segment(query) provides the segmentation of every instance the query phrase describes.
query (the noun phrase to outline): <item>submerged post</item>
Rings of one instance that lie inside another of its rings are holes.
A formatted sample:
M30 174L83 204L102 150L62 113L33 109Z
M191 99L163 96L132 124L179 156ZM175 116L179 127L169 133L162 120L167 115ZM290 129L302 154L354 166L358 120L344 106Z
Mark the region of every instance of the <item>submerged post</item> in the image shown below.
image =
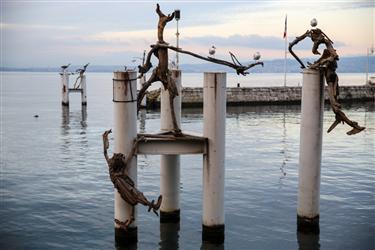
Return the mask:
M68 73L65 68L62 73L60 73L61 77L61 81L62 99L62 105L65 106L69 106L69 73Z
M133 145L133 141L137 136L137 129L136 125L137 119L137 106L136 102L137 98L136 91L136 71L118 71L114 72L113 87L114 117L114 138L115 142L114 153L121 153L128 155ZM128 230L124 230L115 222L115 238L116 244L125 245L137 241L137 213L135 209L134 222L128 226ZM114 218L120 221L124 222L129 219L132 213L132 206L125 202L121 197L117 190L115 190ZM137 159L135 155L130 162L128 168L128 174L137 186Z
M297 221L297 230L299 231L319 233L319 216L320 184L321 166L322 144L323 117L324 105L324 84L323 77L318 70L308 69L303 69L302 99L300 135L299 175L299 187L298 198Z
M160 209L160 222L164 223L167 222L180 222L180 193L179 189L180 185L180 155L161 155L160 184L160 191L163 198ZM174 129L173 122L171 114L170 99L169 91L162 87L161 94L161 131L170 131ZM178 92L178 96L174 98L173 102L176 119L178 125L180 128L181 108L181 70L171 70L172 77L175 81Z
M83 75L81 78L81 101L82 105L87 105L87 99L86 84L86 75Z
M203 170L203 214L202 237L203 241L214 243L223 243L225 230L224 221L224 198L225 164L225 129L226 107L226 73L210 73L204 72L204 85L203 92L204 104L203 108L204 126L203 136L208 138L208 145L207 154L204 155Z

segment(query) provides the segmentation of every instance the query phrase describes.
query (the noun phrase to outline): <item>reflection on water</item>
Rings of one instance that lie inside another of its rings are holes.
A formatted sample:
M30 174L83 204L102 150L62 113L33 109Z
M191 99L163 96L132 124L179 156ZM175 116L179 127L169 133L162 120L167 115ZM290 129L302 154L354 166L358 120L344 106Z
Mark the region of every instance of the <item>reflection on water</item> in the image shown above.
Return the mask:
M310 235L296 234L296 216L298 181L298 161L300 105L227 107L226 132L225 224L226 229L224 246L201 243L202 182L202 156L181 156L181 215L180 230L159 228L159 220L149 215L146 209L139 209L139 223L138 242L131 249L217 249L319 249L320 245L326 249L373 249L375 242L373 234L375 228L374 199L375 102L362 102L354 104L343 103L343 109L350 118L366 126L366 130L354 136L346 136L347 126L341 125L329 134L323 133L323 145L320 210L322 216L320 220L321 235ZM114 249L113 206L113 188L102 152L102 131L113 127L112 74L92 74L89 80L90 105L86 109L72 105L67 109L62 107L58 97L60 80L56 74L13 73L4 77L2 120L0 118L2 140L1 161L0 249ZM146 196L157 197L160 186L160 156L139 156L138 181L139 188ZM203 130L203 109L183 109L181 123L183 129L199 133ZM147 133L160 130L160 112L156 111L140 112L139 129ZM327 104L324 114L324 129L328 128L335 118ZM38 120L32 116L39 113Z
M320 239L319 234L307 233L297 232L298 249L301 250L318 250L320 249L320 245L319 241Z
M146 111L147 113L146 109L141 109L139 112L138 116L139 124L139 131L140 133L144 133L145 132L146 122Z
M160 250L170 250L179 249L179 239L180 223L160 223L160 240L159 244Z
M223 250L225 249L224 244L213 244L205 242L202 242L201 249L202 250Z

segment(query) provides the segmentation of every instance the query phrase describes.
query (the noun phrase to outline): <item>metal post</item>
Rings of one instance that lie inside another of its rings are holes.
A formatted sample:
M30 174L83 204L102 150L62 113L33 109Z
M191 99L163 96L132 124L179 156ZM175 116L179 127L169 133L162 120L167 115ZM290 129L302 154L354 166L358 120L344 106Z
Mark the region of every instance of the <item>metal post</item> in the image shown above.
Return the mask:
M224 243L224 233L225 229L224 222L224 193L225 171L225 129L226 107L226 73L211 73L204 72L204 79L203 98L204 102L203 108L204 126L203 136L208 138L208 145L207 154L204 155L203 162L203 214L202 237L203 241L214 243Z
M87 105L87 99L86 84L86 77L84 74L81 78L81 101L82 105Z
M299 175L298 207L297 212L297 231L319 233L319 209L321 164L322 146L323 114L324 108L324 81L323 76L318 70L306 69L303 72L302 97L300 135Z
M164 223L167 222L180 222L180 194L179 190L180 184L180 155L161 155L160 184L160 191L163 198L160 209L160 222ZM169 131L173 129L169 97L169 92L162 88L161 93L161 131ZM174 107L177 123L180 127L181 107L181 70L172 70L172 76L175 80L179 95L174 98Z
M69 74L65 69L61 74L61 80L62 98L62 105L65 106L69 106Z
M114 129L113 129L115 141L114 153L119 153L128 154L132 148L134 139L137 137L137 106L136 101L137 97L136 92L136 71L118 71L114 72L113 87L114 117ZM127 231L120 228L120 226L115 223L115 241L122 245L131 243L137 241L137 210L135 210L135 220L129 227ZM124 222L129 219L132 211L132 206L131 206L123 200L117 190L115 190L114 218L120 221ZM128 173L130 178L137 184L137 158L134 156L128 167Z

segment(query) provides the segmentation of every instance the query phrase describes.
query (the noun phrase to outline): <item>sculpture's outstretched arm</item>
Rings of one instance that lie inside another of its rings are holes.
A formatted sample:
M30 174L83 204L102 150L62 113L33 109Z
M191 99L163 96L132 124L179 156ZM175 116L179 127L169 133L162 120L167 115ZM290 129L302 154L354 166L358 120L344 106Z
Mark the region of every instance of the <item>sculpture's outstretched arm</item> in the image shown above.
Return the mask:
M293 40L290 44L289 42L289 46L288 49L292 56L300 63L301 67L302 68L306 68L302 61L300 59L294 52L292 49L294 45L295 46L298 43L303 40L310 35L310 31L309 30L304 33L304 34L300 36L295 38L295 40Z
M157 49L153 46L151 46L151 50L148 52L145 63L141 66L139 64L138 69L139 73L141 73L141 75L137 78L140 78L152 68L151 58L152 54L154 54Z
M263 62L256 62L256 63L245 66L241 65L237 65L233 63L223 60L211 57L205 57L195 53L188 51L183 50L183 49L172 46L171 46L164 44L158 44L157 47L160 47L167 48L180 53L187 54L200 59L214 63L227 66L232 68L236 70L237 74L245 75L249 73L245 71L256 65L263 65Z

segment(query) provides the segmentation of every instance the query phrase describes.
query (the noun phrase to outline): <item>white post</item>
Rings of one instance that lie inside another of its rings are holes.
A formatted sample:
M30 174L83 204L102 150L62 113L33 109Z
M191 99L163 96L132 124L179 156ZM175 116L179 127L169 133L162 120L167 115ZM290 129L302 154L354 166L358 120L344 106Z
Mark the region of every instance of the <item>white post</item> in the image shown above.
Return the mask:
M139 79L139 91L143 86L143 85L146 81L146 75L143 75L143 77ZM146 107L147 103L146 102L146 98L147 100L146 96L142 99L141 104L141 106L144 107Z
M62 105L65 106L69 106L69 74L65 69L61 74L61 81L62 99Z
M84 74L81 79L81 101L82 105L87 105L87 99L86 84L86 77Z
M321 164L322 146L323 114L324 108L324 80L319 71L310 69L305 69L303 73L301 114L300 137L299 173L299 189L298 196L297 225L298 231L305 231L319 233L319 209Z
M160 222L164 223L167 222L180 222L180 194L179 190L180 184L180 155L161 155L160 184L160 192L163 197L160 209ZM170 131L174 129L172 120L169 96L169 92L162 87L161 94L161 131ZM174 106L175 114L178 126L180 127L181 107L181 70L172 70L172 78L175 80L179 95L174 98Z
M128 155L133 145L133 141L137 136L137 128L136 124L137 120L137 106L136 101L137 97L136 92L136 71L119 71L114 72L113 87L114 117L114 130L113 128L115 142L114 153L121 153ZM125 244L137 241L137 214L135 209L135 214L134 216L135 220L129 227L127 231L123 230L115 222L115 241L121 244ZM131 206L123 200L117 190L115 190L115 201L114 208L115 206L114 217L119 221L124 222L130 218L132 210L132 206ZM129 176L137 186L137 158L134 156L128 167L128 172Z
M226 73L210 73L204 72L204 79L203 98L204 102L203 106L204 128L203 136L208 138L208 145L207 154L204 155L203 170L203 214L202 237L203 241L215 243L224 243L224 233L225 229L224 222L224 193L225 171L225 130L226 108Z

